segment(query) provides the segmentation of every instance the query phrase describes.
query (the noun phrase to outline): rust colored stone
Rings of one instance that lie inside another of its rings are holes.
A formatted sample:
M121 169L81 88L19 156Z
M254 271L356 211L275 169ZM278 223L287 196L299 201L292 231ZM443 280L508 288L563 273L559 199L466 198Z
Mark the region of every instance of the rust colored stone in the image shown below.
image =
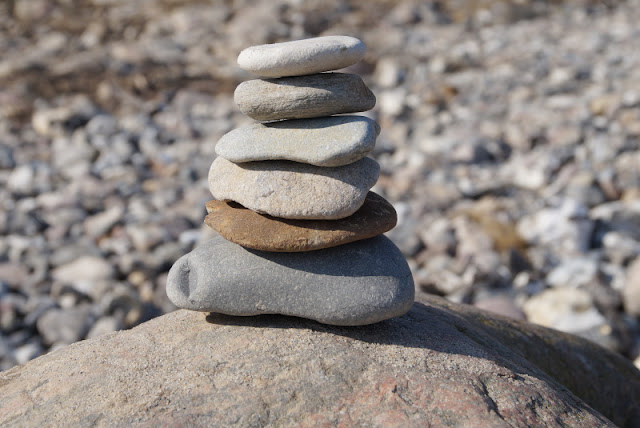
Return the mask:
M369 192L362 207L351 216L336 220L303 220L283 219L257 213L233 202L209 201L206 205L208 213L204 222L227 240L252 249L275 252L301 252L333 247L373 237L391 230L397 224L397 214L392 205L382 197L372 192Z

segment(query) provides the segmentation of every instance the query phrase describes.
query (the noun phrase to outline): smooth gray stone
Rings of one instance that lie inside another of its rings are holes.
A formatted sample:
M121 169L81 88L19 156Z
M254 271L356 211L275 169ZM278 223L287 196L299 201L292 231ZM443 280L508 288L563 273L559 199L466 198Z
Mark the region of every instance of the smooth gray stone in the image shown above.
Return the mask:
M327 36L301 40L255 46L249 47L241 52L237 61L239 66L245 70L266 77L296 76L317 73L344 68L354 64L361 60L364 56L366 49L365 45L357 38L346 36Z
M329 168L288 161L264 161L235 164L219 156L212 164L208 175L209 189L216 200L234 201L253 211L278 217L293 219L338 219L347 217L356 212L363 204L369 189L377 182L381 166L374 160L366 157L351 164L338 167Z
M241 112L258 121L270 121L274 120L312 118L339 114L360 112L370 110L375 106L376 100L375 96L367 87L358 75L344 73L323 73L310 75L291 77L285 77L277 79L256 79L243 82L235 89L234 100Z
M179 259L170 270L167 281L167 295L178 308L243 316L266 314L280 314L302 317L333 325L365 325L402 315L410 309L414 299L414 285L410 269L398 248L387 237L380 236L336 247L305 253L275 253L247 249L218 236Z
M288 160L326 167L332 167L350 164L366 156L374 147L380 128L375 121L363 116L332 116L319 118L282 121L263 124L259 123L235 129L223 136L214 147L218 155L234 163L268 160Z

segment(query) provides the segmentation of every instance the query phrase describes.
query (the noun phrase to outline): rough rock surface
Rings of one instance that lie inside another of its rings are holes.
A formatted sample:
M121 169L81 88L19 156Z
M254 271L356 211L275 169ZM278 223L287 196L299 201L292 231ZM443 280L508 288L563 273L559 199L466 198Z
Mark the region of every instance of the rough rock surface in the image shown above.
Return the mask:
M216 154L234 163L267 160L288 160L320 166L331 167L340 166L355 162L370 153L374 147L380 128L376 122L363 116L332 116L319 118L294 120L252 125L235 129L222 137L215 146Z
M370 158L364 158L352 164L333 168L327 168L287 161L266 161L237 164L228 161L219 156L212 164L208 176L209 188L215 199L222 200L232 200L254 211L271 215L277 217L293 219L339 219L351 215L361 207L369 190L377 181L380 169L378 163Z
M262 76L269 77L294 76L311 74L340 69L355 64L363 58L366 50L365 45L357 38L346 36L326 36L308 39L254 46L243 50L238 57L238 65L243 69Z
M3 427L88 425L293 426L390 426L577 426L631 426L640 415L640 374L628 361L585 340L529 324L494 317L466 306L448 303L434 296L416 304L405 316L366 327L334 327L282 316L267 316L244 318L206 315L180 309L128 331L114 333L68 346L0 374L0 423Z
M408 264L397 247L387 237L379 236L366 240L306 253L286 253L266 252L247 249L217 236L179 259L170 270L167 280L167 295L176 306L185 309L247 316L265 314L278 314L298 316L334 325L366 325L404 314L410 309L414 299L414 284Z
M397 213L391 204L379 195L369 192L363 205L352 215L343 219L333 220L295 220L278 218L260 214L233 203L218 201L209 201L206 205L208 213L204 222L226 239L245 247L263 251L286 252L302 252L332 247L373 237L391 230L397 224Z
M263 121L290 119L311 118L346 113L362 112L372 109L377 101L375 96L358 75L345 73L322 73L306 76L286 77L275 79L258 79L246 81L238 85L234 93L234 100L241 112L256 120Z

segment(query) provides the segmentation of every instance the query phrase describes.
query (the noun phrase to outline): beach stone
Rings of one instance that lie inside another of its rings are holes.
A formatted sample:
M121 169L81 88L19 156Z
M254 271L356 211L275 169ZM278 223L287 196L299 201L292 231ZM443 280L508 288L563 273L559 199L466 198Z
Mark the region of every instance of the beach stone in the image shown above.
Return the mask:
M232 202L210 201L206 204L208 213L204 222L228 240L245 247L263 251L286 252L302 252L332 247L373 237L388 231L396 225L397 215L393 206L382 197L372 192L369 192L362 207L351 216L337 220L295 220L283 219L257 213Z
M167 296L177 307L191 310L245 316L276 313L312 319L326 324L339 325L365 325L402 315L410 309L414 298L414 285L410 269L402 254L388 238L381 235L370 239L307 253L281 253L250 250L217 236L181 258L172 266L167 279Z
M574 334L587 334L590 330L608 329L607 319L600 313L592 296L584 289L563 287L547 289L527 300L523 306L528 321L541 325Z
M45 312L37 321L37 329L46 343L51 344L69 344L77 341L81 339L86 335L94 321L88 304L82 304L71 308L63 309L52 309Z
M115 269L105 258L91 255L81 255L70 262L60 265L51 271L51 275L53 279L62 283L71 285L73 288L82 293L90 296L101 295L106 283L114 278L116 271Z
M519 320L526 320L526 317L522 310L518 307L512 299L505 295L497 295L483 298L474 302L474 306L478 308L492 313L498 315Z
M246 81L238 85L234 93L234 100L242 113L258 121L267 121L287 119L298 119L319 117L337 114L360 112L370 110L375 106L376 100L375 96L358 75L343 73L323 73L304 76L286 77L275 79L258 79Z
M261 76L270 77L292 76L305 75L344 68L359 62L364 56L366 49L365 45L357 38L346 36L327 36L301 40L255 46L250 47L242 51L238 57L238 65L245 70Z
M282 121L263 124L256 124L235 129L223 136L215 146L216 154L234 163L267 160L288 160L326 167L342 166L355 162L370 153L374 147L380 128L375 121L363 116L332 116L319 118Z
M433 296L421 296L406 315L368 326L346 327L323 325L313 321L276 315L239 318L180 310L161 316L130 330L107 334L67 346L0 374L0 427L47 426L390 426L524 427L533 426L632 426L640 417L640 373L629 360L580 338L522 322L508 320Z
M216 200L234 201L254 211L282 218L297 219L337 219L350 216L363 205L368 190L376 183L381 168L375 160L366 157L348 165L332 168L327 168L287 161L266 161L235 164L219 156L211 165L208 178L210 191Z
M626 312L633 316L640 318L640 257L638 257L628 266L626 273L626 279L622 293L624 305Z

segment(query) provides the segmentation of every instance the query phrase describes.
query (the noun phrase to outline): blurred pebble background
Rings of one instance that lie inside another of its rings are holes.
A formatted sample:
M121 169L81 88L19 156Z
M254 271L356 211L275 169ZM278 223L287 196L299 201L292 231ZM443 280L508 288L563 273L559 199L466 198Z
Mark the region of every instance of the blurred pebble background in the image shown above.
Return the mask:
M252 77L235 66L238 53L247 46L331 34L353 35L369 47L365 61L353 67L378 96L377 106L369 115L383 127L373 156L382 166L382 176L374 189L392 202L399 213L399 225L388 234L409 259L418 291L436 294L508 316L579 334L640 363L640 49L640 1L443 0L343 1L14 0L0 2L0 367L1 371L68 343L135 325L174 309L165 296L166 274L173 262L212 234L203 224L205 202L211 198L206 180L216 141L232 128L252 122L236 109L231 98L236 85Z

